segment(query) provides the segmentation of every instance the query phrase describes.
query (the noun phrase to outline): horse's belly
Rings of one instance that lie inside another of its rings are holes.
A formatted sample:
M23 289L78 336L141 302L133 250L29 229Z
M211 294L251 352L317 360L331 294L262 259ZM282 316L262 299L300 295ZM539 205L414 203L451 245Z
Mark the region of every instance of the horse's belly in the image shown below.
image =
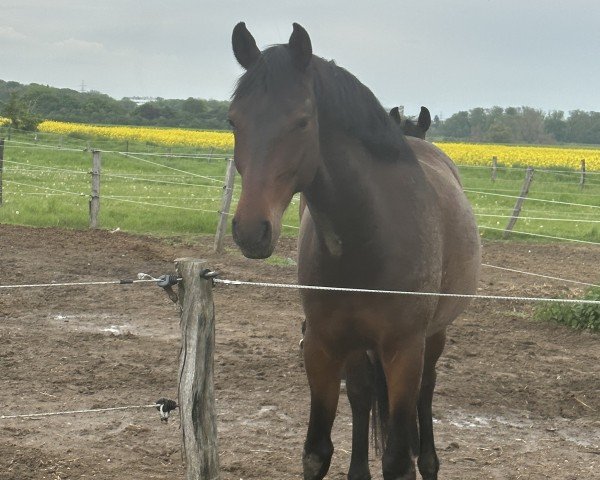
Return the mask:
M303 291L302 297L307 323L307 332L326 344L330 350L335 350L342 346L348 351L358 349L371 349L383 344L416 334L426 336L429 322L433 319L438 301L432 297L407 298L399 295L367 293L343 293L315 291Z

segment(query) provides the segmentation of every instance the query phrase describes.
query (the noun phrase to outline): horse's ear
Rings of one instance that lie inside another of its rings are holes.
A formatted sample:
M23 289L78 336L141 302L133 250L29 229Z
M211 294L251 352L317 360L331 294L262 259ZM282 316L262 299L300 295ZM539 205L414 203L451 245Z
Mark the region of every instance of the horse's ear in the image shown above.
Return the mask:
M240 65L247 70L257 61L261 54L261 53L257 46L254 38L249 31L248 31L244 22L240 22L234 27L232 35L232 44L235 57Z
M400 124L401 122L401 116L398 107L395 107L390 110L389 115L394 119L396 123Z
M301 71L304 71L308 66L312 57L312 47L310 37L304 28L297 23L293 23L293 31L290 37L288 45L290 49L294 63Z
M420 113L419 115L417 124L426 132L429 128L431 124L431 116L429 111L426 107L422 106L421 107Z

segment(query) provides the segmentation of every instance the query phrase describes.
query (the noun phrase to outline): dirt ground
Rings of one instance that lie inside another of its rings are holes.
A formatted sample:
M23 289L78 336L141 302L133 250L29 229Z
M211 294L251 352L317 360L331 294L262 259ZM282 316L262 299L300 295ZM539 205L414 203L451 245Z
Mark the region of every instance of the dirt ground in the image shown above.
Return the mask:
M531 303L476 301L450 329L448 346L440 362L434 410L438 450L442 464L440 478L461 480L500 479L600 479L600 336L533 320ZM151 404L160 397L176 398L179 343L178 311L161 289L150 284L0 290L0 415ZM303 317L296 291L220 285L214 291L216 314L215 382L222 480L301 478L301 452L308 415L308 388L299 354L300 325ZM165 424L153 408L102 413L0 420L0 480L58 479L183 479L178 414ZM131 279L141 271L155 276L174 272L173 259L185 256L207 259L223 278L295 283L295 240L284 239L276 252L279 262L268 263L245 260L230 243L223 255L212 254L212 237L186 243L176 238L166 241L111 232L29 228L0 225L0 285ZM599 284L600 251L590 246L490 242L484 245L484 262ZM580 286L483 267L480 293L505 295L552 296L580 293ZM328 478L343 479L349 463L351 421L347 399L342 395L334 430L335 453ZM381 479L379 459L372 458L373 479Z

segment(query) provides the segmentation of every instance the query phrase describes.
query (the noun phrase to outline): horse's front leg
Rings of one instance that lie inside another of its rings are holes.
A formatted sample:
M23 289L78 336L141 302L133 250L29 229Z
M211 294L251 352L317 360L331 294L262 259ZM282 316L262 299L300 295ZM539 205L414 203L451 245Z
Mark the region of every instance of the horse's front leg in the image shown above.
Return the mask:
M312 335L309 328L305 337L303 351L306 371L311 393L311 399L310 416L306 441L304 446L303 461L304 480L319 480L323 479L329 468L333 451L333 445L331 439L331 432L336 412L339 396L341 371L343 362L328 351L323 343Z
M402 339L390 342L383 346L381 356L388 388L389 408L389 420L386 446L382 460L382 467L384 480L416 480L416 472L413 457L413 448L416 422L417 400L419 394L423 364L423 357L425 342L424 335L414 334L399 337Z

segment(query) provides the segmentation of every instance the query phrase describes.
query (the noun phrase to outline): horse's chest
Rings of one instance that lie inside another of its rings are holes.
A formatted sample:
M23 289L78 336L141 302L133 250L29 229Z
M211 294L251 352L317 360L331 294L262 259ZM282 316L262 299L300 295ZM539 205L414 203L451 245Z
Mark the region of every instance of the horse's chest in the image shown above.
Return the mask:
M324 251L317 252L311 257L299 256L299 282L317 285L368 289L387 290L435 288L439 286L442 273L442 266L441 255L437 248L405 248L401 245L395 248L375 244L371 245L366 244L364 249L353 252L346 251L340 256L334 256Z

